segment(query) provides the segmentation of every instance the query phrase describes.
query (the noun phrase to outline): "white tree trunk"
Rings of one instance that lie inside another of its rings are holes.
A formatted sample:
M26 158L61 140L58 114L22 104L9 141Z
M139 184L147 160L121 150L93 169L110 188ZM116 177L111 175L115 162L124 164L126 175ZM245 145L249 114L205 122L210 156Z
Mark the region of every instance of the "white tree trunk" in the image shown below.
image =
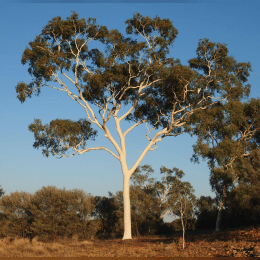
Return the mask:
M128 239L132 239L131 224L131 216L130 197L130 175L126 174L123 174L123 192L124 210L124 233L123 240Z
M185 228L183 218L183 212L181 215L181 219L183 231L183 250L185 246Z
M139 125L137 123L126 131L123 135L120 125L121 118L117 118L117 114L113 115L116 123L116 128L118 133L121 140L121 150L120 148L112 137L108 131L105 136L111 141L118 150L119 156L114 155L120 161L122 169L123 177L123 191L124 213L124 235L122 240L128 239L132 239L131 221L131 217L130 194L130 180L131 176L139 165L146 154L149 150L153 150L157 147L156 142L160 142L162 139L162 137L155 139L159 136L168 132L166 128L156 134L155 135L148 145L144 150L131 169L128 169L126 159L125 136L133 127ZM152 149L151 148L154 144L156 147Z

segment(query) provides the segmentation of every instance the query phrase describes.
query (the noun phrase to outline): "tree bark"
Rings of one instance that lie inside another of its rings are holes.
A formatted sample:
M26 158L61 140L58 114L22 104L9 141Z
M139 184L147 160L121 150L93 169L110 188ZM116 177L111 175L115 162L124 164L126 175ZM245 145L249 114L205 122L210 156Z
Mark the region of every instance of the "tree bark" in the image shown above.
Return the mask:
M224 184L223 190L223 194L219 208L219 209L216 222L216 226L215 230L216 232L220 230L220 223L221 219L222 211L224 204L226 193L226 187Z
M183 250L185 246L184 247L185 241L185 228L183 228Z
M181 220L183 231L183 248L184 250L185 238L185 228L183 218L183 213L181 213Z
M123 240L128 239L132 239L131 224L131 216L130 197L130 174L123 174L123 192L124 210L124 233Z

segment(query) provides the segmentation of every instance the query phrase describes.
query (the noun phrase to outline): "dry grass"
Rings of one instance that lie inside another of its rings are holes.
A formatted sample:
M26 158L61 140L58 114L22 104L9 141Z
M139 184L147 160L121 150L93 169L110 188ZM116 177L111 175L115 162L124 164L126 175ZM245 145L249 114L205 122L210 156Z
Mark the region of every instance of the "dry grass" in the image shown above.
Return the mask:
M223 231L218 234L212 231L186 231L185 240L185 249L182 248L182 232L177 232L174 236L168 237L164 236L160 236L133 238L132 240L113 239L109 240L100 240L96 239L87 241L78 241L77 235L70 239L60 239L51 243L44 243L37 240L37 236L30 243L29 239L20 239L16 238L13 240L9 238L0 239L0 257L90 257L125 257L129 256L134 257L172 257L176 256L187 257L217 257L221 256L238 257L249 257L260 256L260 227L250 227L244 228L243 227L232 230Z

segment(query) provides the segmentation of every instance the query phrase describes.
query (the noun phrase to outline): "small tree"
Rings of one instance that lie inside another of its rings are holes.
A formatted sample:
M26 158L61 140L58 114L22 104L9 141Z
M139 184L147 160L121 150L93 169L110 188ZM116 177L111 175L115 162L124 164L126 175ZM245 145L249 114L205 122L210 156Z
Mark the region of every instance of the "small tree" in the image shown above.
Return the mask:
M197 50L197 58L189 60L190 67L181 65L180 60L166 57L172 44L178 33L169 19L143 17L138 13L134 14L133 18L126 21L127 26L126 30L127 34L140 35L145 41L139 41L124 37L118 30L108 30L105 26L97 27L95 19L89 18L87 22L83 19L79 20L77 15L74 11L71 16L64 21L59 16L52 19L24 52L22 58L22 64L30 63L28 71L34 78L30 85L20 81L15 89L22 104L27 97L31 97L33 91L38 90L39 96L41 86L47 86L57 90L64 91L86 111L89 121L82 119L75 121L58 119L51 121L49 125L42 125L40 119L35 119L34 123L29 126L29 130L33 132L36 140L33 148L46 147L42 153L48 157L50 153L64 157L69 157L94 150L105 150L115 157L121 164L123 178L124 220L124 234L123 239L131 239L130 178L147 153L157 148L157 143L166 137L179 135L183 133L181 127L187 125L188 118L193 114L206 109L216 103L248 90L249 85L244 87L241 81L245 82L251 68L250 63L238 63L231 57L227 56L228 51L225 45L212 43L208 39L200 40ZM129 169L127 164L125 138L127 134L136 127L144 123L154 126L145 137L150 141L133 166ZM99 127L104 133L106 138L111 141L118 154L113 152L105 147L93 147L85 149L85 141L97 135L97 131L92 131L91 122ZM120 138L121 146L115 141L106 124L112 115L115 121L117 131ZM88 42L97 40L106 45L106 56L97 49L88 50ZM120 124L123 119L136 122L123 133ZM126 106L129 102L133 106L121 116L117 117L123 102ZM89 103L98 105L102 122L99 122ZM148 134L159 127L163 127L152 138L148 138ZM76 94L69 90L66 80L75 86ZM71 148L76 152L71 155L64 155L66 151ZM85 63L91 59L93 67ZM194 69L203 70L204 74L200 74ZM71 69L74 75L70 77L68 73ZM63 88L51 86L57 83ZM221 93L220 97L215 97L216 92ZM112 104L112 108L107 107Z
M169 196L168 203L170 205L172 213L177 216L180 217L182 225L183 235L183 248L184 250L185 238L185 230L187 223L188 219L194 219L195 206L196 206L197 201L195 195L193 194L194 190L189 182L181 182L180 179L185 175L184 172L175 167L171 170L168 169L164 167L164 171L165 170L171 173L175 171L175 176L168 176L168 178L173 185L172 186L168 195Z

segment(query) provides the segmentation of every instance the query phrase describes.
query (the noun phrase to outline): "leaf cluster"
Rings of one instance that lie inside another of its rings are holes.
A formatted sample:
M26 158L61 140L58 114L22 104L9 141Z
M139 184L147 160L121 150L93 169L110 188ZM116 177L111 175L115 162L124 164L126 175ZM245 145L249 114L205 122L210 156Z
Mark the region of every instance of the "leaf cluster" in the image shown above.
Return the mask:
M29 131L33 132L36 140L38 140L34 143L33 147L38 149L40 146L48 148L43 150L43 154L47 157L49 156L49 148L51 148L52 155L57 154L55 153L60 153L64 154L69 148L74 147L78 147L79 145L83 148L86 144L85 141L91 138L93 138L97 135L97 131L90 127L91 123L85 119L81 119L76 122L69 120L64 120L60 119L52 120L49 125L42 126L40 119L35 119L34 123L29 126Z

